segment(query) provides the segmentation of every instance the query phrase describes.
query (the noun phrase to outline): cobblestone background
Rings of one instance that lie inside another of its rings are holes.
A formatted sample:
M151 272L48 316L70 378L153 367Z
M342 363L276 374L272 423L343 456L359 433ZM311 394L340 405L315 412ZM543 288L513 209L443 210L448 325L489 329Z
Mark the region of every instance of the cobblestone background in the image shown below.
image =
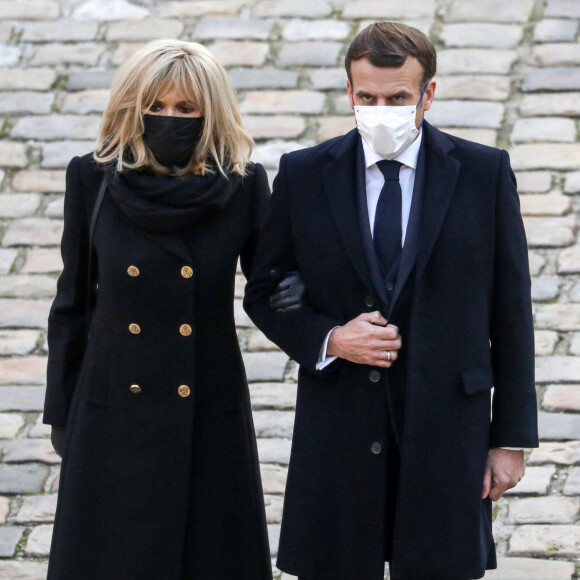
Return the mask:
M439 51L437 100L426 118L453 134L508 149L517 174L529 244L535 308L538 394L542 445L529 455L527 477L496 506L495 532L501 561L499 571L485 576L498 580L561 580L580 577L574 569L580 561L580 347L580 245L577 239L577 216L580 209L580 73L580 0L138 0L0 0L0 577L7 580L44 578L58 484L59 460L50 447L49 430L41 424L46 358L46 320L61 263L58 248L62 227L64 170L71 156L87 152L92 147L114 69L146 41L160 37L176 37L205 43L228 69L238 91L245 122L257 142L255 156L274 176L280 154L344 133L355 125L344 91L345 75L342 62L350 38L370 21L391 19L407 22L429 32ZM251 385L273 555L276 549L293 420L297 367L254 328L240 306L244 281L239 277L235 312Z

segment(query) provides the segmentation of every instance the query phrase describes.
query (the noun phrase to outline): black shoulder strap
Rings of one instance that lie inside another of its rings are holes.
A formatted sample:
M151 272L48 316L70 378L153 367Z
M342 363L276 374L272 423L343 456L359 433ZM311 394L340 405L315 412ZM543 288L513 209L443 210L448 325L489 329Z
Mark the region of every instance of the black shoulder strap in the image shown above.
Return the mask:
M107 179L104 175L99 190L96 199L91 218L89 233L88 260L87 298L85 320L86 318L86 329L88 335L90 320L91 301L92 293L92 282L93 242L94 232L99 213L107 186Z

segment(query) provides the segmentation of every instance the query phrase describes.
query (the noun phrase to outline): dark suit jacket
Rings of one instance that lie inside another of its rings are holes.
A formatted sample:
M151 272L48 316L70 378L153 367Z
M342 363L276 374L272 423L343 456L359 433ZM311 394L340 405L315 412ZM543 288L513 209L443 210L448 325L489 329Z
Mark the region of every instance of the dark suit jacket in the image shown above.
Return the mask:
M278 564L284 571L319 580L382 580L385 551L387 485L387 460L374 443L387 444L387 413L393 413L393 426L402 457L396 499L391 560L395 579L475 579L495 564L491 524L491 502L480 500L487 450L495 446L533 447L537 445L533 334L527 249L515 181L506 152L446 135L426 123L411 217L395 290L389 296L377 279L363 221L359 217L361 178L359 137L356 131L315 147L283 156L246 292L245 307L257 326L301 365L292 453L288 479ZM331 328L377 308L390 317L402 302L406 300L407 334L402 336L407 353L389 372L341 360L322 372L314 370L324 338ZM307 288L307 304L292 313L276 314L269 309L268 300L277 281L271 270L295 270L301 271ZM401 365L405 365L403 392L398 387ZM494 417L490 421L492 387ZM404 391L404 405L396 403Z

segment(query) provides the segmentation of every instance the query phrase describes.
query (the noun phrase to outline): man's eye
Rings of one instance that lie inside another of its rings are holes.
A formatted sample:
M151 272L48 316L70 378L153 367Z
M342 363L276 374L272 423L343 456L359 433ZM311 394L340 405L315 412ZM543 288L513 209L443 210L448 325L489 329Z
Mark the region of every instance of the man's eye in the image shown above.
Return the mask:
M363 95L362 98L363 101L366 102L371 102L373 99L373 97L369 95Z

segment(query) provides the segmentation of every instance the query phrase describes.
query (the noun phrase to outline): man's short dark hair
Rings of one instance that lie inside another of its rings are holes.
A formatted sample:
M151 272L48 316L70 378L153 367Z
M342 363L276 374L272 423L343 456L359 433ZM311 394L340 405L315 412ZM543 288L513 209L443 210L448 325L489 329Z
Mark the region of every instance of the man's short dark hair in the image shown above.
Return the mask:
M400 23L382 22L372 24L359 32L350 45L345 58L345 65L348 78L352 85L351 63L365 57L373 66L398 68L403 66L408 56L415 57L423 67L423 78L421 84L421 91L436 74L436 51L430 39L421 31L413 27Z

